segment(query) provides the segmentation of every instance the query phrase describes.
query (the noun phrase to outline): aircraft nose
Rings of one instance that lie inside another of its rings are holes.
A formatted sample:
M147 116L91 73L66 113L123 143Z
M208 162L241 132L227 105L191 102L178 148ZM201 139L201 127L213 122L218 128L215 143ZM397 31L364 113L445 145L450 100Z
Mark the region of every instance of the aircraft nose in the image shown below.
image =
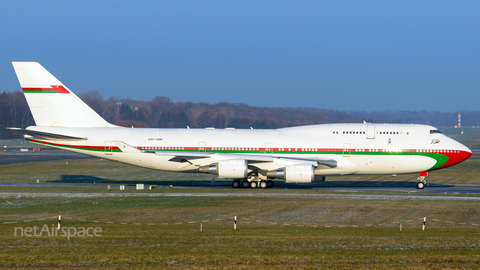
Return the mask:
M460 143L458 143L459 145L458 149L460 152L464 152L466 156L468 153L468 157L466 159L470 157L472 154L472 153L471 149L464 145Z
M452 160L448 160L453 163L452 165L460 163L464 161L472 156L472 152L469 148L464 145L460 143L458 143L459 145L453 156L449 157Z
M446 162L441 166L435 169L440 169L449 167L462 162L471 157L472 156L472 152L469 148L462 144L458 142L453 142L455 143L451 144L452 150L448 150L442 154L444 155L448 158Z

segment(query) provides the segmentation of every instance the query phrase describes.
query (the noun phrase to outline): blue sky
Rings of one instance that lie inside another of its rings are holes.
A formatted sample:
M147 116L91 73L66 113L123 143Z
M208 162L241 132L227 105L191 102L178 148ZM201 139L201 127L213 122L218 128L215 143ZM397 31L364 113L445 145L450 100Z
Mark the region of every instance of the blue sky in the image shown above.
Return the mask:
M480 91L480 1L475 1L12 1L0 1L0 92L20 89L10 61L38 61L77 94L97 89L104 96L150 100L156 96L168 96L174 101L245 103L254 106L279 107L313 107L330 109L375 111L392 110L461 111L479 109Z

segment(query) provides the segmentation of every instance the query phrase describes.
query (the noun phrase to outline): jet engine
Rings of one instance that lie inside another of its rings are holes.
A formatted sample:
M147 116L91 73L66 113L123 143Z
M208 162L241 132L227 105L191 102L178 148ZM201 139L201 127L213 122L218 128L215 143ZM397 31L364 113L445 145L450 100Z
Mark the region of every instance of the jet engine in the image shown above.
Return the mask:
M247 178L248 170L248 165L246 160L242 159L230 159L226 160L222 160L217 163L219 164L208 166L204 166L199 168L199 172L211 174L215 174L222 178L230 178L234 179Z
M284 179L286 182L303 183L310 183L315 182L314 166L310 164L299 164L293 165L286 166L284 170L272 171L267 172L267 176L280 179Z

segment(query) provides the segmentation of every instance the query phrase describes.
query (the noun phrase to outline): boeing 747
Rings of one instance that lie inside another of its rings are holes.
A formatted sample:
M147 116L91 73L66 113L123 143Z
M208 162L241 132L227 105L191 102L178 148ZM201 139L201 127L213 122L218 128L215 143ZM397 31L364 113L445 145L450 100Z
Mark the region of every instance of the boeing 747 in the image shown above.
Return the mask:
M467 147L441 133L437 128L428 125L355 123L349 124L324 124L264 130L258 129L211 129L131 128L116 126L107 122L37 62L13 62L14 68L36 124L25 129L11 128L24 134L25 139L31 142L119 162L162 171L211 174L230 179L234 188L272 188L276 179L297 183L309 183L325 180L326 176L334 175L403 174L418 174L417 189L423 189L427 183L425 177L429 171L442 169L459 163L469 158L472 153Z

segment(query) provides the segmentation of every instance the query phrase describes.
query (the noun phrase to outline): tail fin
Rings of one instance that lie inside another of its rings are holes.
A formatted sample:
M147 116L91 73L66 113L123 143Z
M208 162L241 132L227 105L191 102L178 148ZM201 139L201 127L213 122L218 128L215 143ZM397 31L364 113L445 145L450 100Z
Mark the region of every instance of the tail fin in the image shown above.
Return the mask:
M72 92L37 62L12 62L22 89L27 101L37 126L72 127L105 127L114 126L107 122L94 111L77 96Z

